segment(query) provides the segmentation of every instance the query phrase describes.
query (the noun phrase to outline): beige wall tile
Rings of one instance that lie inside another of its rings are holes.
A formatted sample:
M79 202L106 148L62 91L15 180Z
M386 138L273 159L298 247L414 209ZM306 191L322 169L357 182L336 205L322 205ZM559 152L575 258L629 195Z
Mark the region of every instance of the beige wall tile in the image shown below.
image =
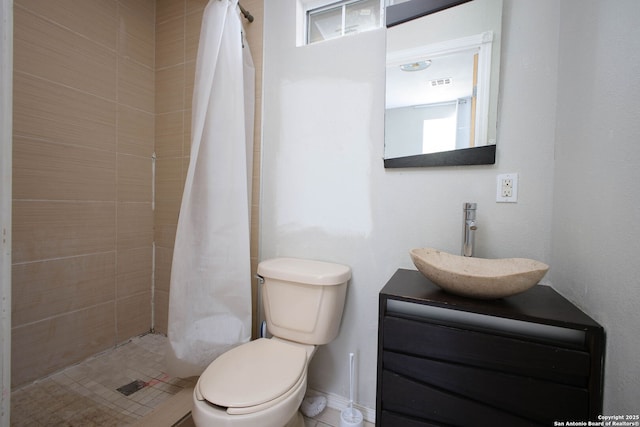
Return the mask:
M186 0L186 14L199 13L201 16L208 2L208 0Z
M155 287L156 291L160 291L169 292L170 278L173 255L173 247L168 248L156 247L156 268Z
M158 158L171 157L177 157L182 155L183 146L184 120L182 111L160 114L155 115L155 151Z
M123 342L133 336L148 332L151 327L152 293L153 213L151 209L152 185L152 162L150 156L155 150L155 0L122 1L118 1L120 17L119 41L119 102L143 111L134 112L121 105L119 126L118 157L118 246L116 321L117 330L116 341Z
M185 14L186 4L186 0L156 0L156 24L164 23L165 21L181 17ZM158 28L156 32L161 32Z
M183 160L183 166L182 170L183 176L182 175L183 183L186 181L186 176L187 176L191 158L188 156L186 156L182 158Z
M174 158L157 159L156 168L156 202L154 216L154 225L156 232L157 245L172 248L181 204L182 194L184 186L184 179L183 168L184 158L178 157Z
M124 154L118 154L117 159L117 200L129 202L151 202L152 194L151 175L152 177L152 162L150 158L135 156Z
M251 229L251 256L252 276L253 278L257 269L259 241L259 192L260 184L259 180L260 176L261 105L262 101L261 95L262 89L262 43L264 7L264 2L261 0L243 0L243 6L252 13L255 18L254 22L250 24L245 23L244 27L246 31L247 38L251 49L252 57L256 72L256 102L254 130L254 156L253 179L252 206ZM255 338L257 331L257 285L255 281L252 281L252 295L253 299L252 310L254 318L253 327L253 335Z
M191 13L186 16L185 52L185 62L196 61L202 22L202 10L195 13Z
M85 358L149 329L151 325L151 262L154 214L151 209L151 156L155 147L155 0L16 0L16 29L14 87L14 189L13 223L14 324L13 339L14 383L24 383ZM182 139L182 127L176 133Z
M131 1L126 0L118 2L118 8L119 24L117 32L118 44L118 53L122 58L129 59L142 65L150 69L154 69L155 59L155 24L153 19L155 12L155 4L154 0Z
M264 20L263 21L264 11L264 0L243 0L242 4L255 18L253 22L249 24L245 19L243 22L247 35L247 37L251 46L252 56L256 65L262 64L262 51Z
M259 180L261 171L260 156L260 148L258 144L254 145L253 157L254 161L253 166L253 170L252 172L254 181L252 186L254 193L260 187L255 184L259 184Z
M156 27L156 50L155 54L156 60L155 64L157 69L181 64L184 62L185 54L184 44L185 42L185 20L183 15L175 18L158 23Z
M173 243L170 248L156 247L156 260L154 304L155 326L156 332L167 334L168 317L169 295L171 269L173 253Z
M23 136L50 141L62 142L111 151L115 151L116 135L116 103L64 86L39 79L16 71L14 75L14 100L13 109L14 119L13 123L15 135Z
M116 261L114 252L100 253L53 260L13 265L12 270L13 291L12 296L12 323L14 327L46 319L50 317L85 308L113 300L115 296Z
M54 371L73 364L113 346L115 342L115 310L114 301L92 307L12 329L12 386L18 386L34 380Z
M29 10L57 23L83 36L88 39L114 50L116 41L115 34L116 24L116 1L84 0L80 1L72 0L14 0L15 5Z
M156 71L156 114L179 111L184 110L184 64L175 66Z
M186 168L184 155L189 152L191 95L193 84L194 64L183 64L189 60L194 61L197 47L194 37L199 37L200 22L205 1L186 0L187 17L179 20L175 19L179 14L176 5L167 0L158 0L157 44L164 44L169 40L178 38L179 26L178 21L182 21L186 26L181 34L182 51L177 53L168 48L159 48L156 75L156 95L157 131L161 134L156 141L158 156L156 184L157 194L155 218L156 257L155 296L155 328L157 332L167 333L168 299L171 260ZM177 43L173 46L178 49ZM176 113L171 115L163 113Z
M124 33L141 41L150 46L154 46L155 42L155 8L153 0L138 0L134 1L128 0L120 0L118 3L118 15L119 27L118 32L120 36Z
M141 40L133 36L125 31L121 31L118 37L118 54L121 58L130 59L152 70L156 61L155 56L155 45L146 40Z
M117 300L117 335L116 342L121 344L130 338L150 331L151 327L151 291L145 291L145 292Z
M117 260L117 300L145 292L150 292L152 285L151 281L152 269L152 247L144 247L128 250L122 250L118 251Z
M118 62L118 102L150 113L154 113L154 73L152 69L128 59L121 58Z
M183 143L183 151L182 155L185 157L189 157L192 143L191 138L192 133L191 132L192 113L192 109L188 109L184 110L183 115L183 120L185 124L184 128Z
M69 86L82 91L108 99L115 100L115 74L116 58L113 50L91 41L80 35L18 7L14 12L15 25L14 38L14 66L16 70Z
M13 174L14 178L13 195L14 199L114 201L115 197L116 184L115 153L111 152L78 146L55 143L19 137L15 137L13 143Z
M185 109L192 109L193 96L195 81L195 73L196 61L190 61L185 64L185 73L184 96L184 105Z
M259 237L259 223L256 219L259 214L259 209L255 208L252 208L251 213L252 218L251 223L251 227L250 250L250 256L257 259L259 254L258 235Z
M184 186L182 176L182 158L178 157L174 157L172 158L159 158L156 162L156 190L157 194L156 199L158 201L181 201Z
M150 158L154 150L154 134L155 118L153 114L123 105L118 105L117 149L119 153L148 157Z
M174 226L177 224L181 201L182 200L172 200L166 201L160 200L156 200L155 206L154 223L154 227L170 226Z
M115 247L115 202L66 202L44 201L27 201L13 200L13 262L18 263L93 253L113 251Z
M155 20L156 0L117 0L120 6L130 9L144 18L153 22Z
M155 300L154 304L155 310L155 331L158 333L167 334L169 297L169 293L164 291L160 291L156 290L155 295Z
M153 242L153 213L150 202L118 202L117 207L117 250L119 251L143 247L151 247Z
M154 236L156 247L169 248L173 248L176 234L177 224L164 224L162 225L156 225L154 228Z

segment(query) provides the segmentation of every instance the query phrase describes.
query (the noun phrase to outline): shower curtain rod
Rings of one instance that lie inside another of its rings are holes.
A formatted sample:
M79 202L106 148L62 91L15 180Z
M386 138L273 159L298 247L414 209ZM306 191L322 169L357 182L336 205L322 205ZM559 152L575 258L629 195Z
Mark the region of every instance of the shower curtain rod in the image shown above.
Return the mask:
M240 10L244 17L251 23L254 21L254 17L252 16L250 12L248 12L239 2L238 4Z

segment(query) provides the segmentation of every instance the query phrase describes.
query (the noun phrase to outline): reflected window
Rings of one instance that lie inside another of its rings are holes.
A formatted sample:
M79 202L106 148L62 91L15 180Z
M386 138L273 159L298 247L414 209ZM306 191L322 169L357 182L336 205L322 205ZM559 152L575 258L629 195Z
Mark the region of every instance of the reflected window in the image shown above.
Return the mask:
M432 153L445 151L454 150L456 145L456 119L454 115L443 118L424 120L423 127L422 154Z
M382 4L383 0L347 0L345 1L334 2L322 6L307 10L306 15L306 24L307 32L306 43L309 44L370 30L382 27Z

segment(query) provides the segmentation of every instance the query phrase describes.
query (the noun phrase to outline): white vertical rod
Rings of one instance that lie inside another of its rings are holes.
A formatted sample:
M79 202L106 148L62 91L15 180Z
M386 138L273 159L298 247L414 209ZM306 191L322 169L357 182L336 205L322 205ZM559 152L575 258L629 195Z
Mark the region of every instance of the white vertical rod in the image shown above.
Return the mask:
M354 392L354 371L355 357L354 353L349 353L349 375L350 379L349 396L349 400L350 416L353 417Z
M151 320L150 331L155 334L155 280L156 258L155 230L154 232L152 247L151 286ZM152 163L151 192L151 206L154 220L155 222L155 216L156 182L156 165L157 157L154 151L151 158Z

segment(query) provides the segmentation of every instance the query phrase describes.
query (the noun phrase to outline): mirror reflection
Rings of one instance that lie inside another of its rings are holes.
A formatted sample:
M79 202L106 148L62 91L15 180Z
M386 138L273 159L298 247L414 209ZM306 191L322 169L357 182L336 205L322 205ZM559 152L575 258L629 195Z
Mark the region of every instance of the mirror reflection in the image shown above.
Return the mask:
M414 166L430 166L429 162L424 163L424 156L461 150L454 158L466 157L459 163L451 163L440 154L435 165L458 164L486 164L495 162L496 128L502 0L474 0L464 4L388 28L387 35L386 91L385 114L385 167ZM480 160L465 159L475 152L483 153ZM486 156L487 150L468 150L490 146L492 155ZM403 159L397 163L390 159Z

